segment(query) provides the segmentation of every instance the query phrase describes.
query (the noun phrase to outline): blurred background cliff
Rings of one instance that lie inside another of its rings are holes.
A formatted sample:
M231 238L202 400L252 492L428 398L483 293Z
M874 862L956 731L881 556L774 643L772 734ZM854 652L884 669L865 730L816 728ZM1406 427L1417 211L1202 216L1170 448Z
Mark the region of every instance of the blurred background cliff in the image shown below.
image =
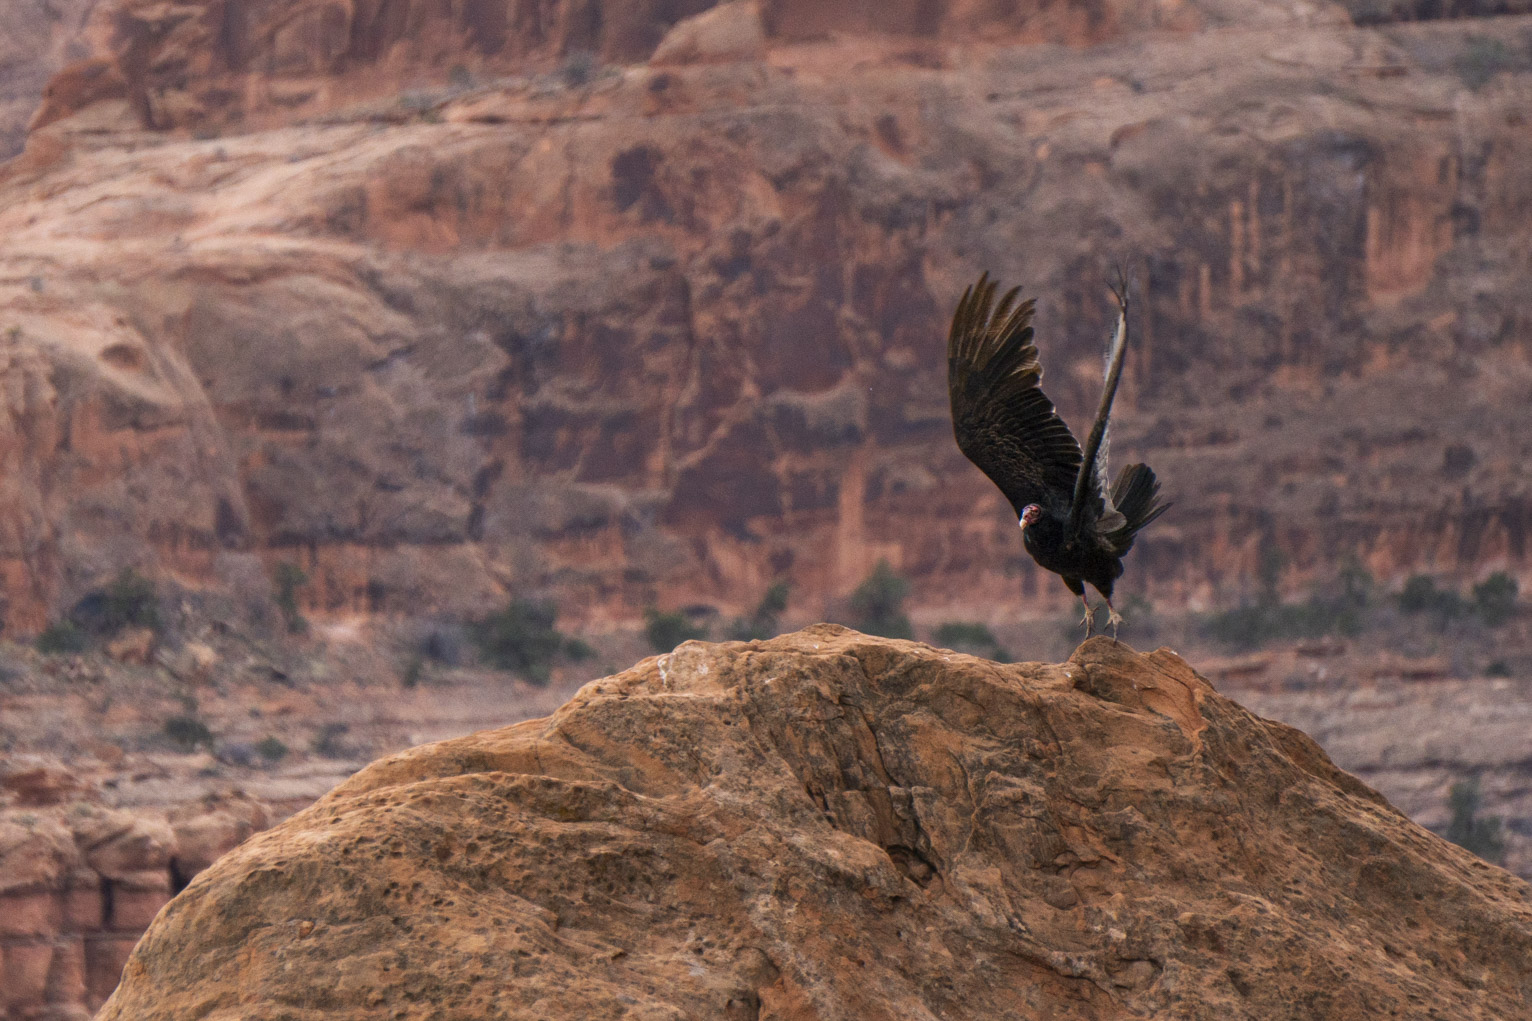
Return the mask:
M1037 295L1047 390L1073 424L1094 410L1114 262L1131 271L1140 295L1112 450L1154 464L1177 507L1139 541L1121 591L1133 645L1173 644L1237 699L1305 729L1414 817L1532 875L1532 625L1523 605L1532 517L1532 16L1523 0L1050 0L735 0L14 0L0 14L0 380L1 890L56 905L0 937L42 986L0 1010L104 998L140 925L212 852L311 799L376 753L551 709L571 686L691 636L752 637L823 618L997 656L1060 657L1074 644L1068 592L1025 557L1009 507L953 445L945 391L945 322L961 289L984 269Z

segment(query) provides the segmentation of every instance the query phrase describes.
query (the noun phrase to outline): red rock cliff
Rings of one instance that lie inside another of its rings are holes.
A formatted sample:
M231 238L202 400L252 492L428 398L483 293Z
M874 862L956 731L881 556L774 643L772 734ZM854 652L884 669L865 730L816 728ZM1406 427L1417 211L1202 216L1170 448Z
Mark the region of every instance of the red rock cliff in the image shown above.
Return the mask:
M1532 396L1525 252L1532 249L1526 95L1532 78L1509 50L1485 51L1471 25L1305 29L1321 12L1197 7L1194 22L1247 28L1163 36L1104 14L1102 34L1032 31L1027 21L950 5L924 36L844 34L789 5L751 10L718 61L679 45L662 67L630 63L686 8L581 21L573 7L442 6L291 4L120 4L96 11L97 62L57 77L28 148L0 180L0 323L7 383L0 423L0 569L8 626L26 632L127 563L237 605L260 600L278 560L306 567L308 612L478 612L510 591L550 592L585 618L630 618L649 601L749 606L772 579L789 578L807 614L848 591L880 557L915 579L920 603L981 615L1063 599L1064 589L1035 571L996 492L955 451L946 417L940 343L951 302L984 267L1037 293L1049 391L1076 422L1094 406L1110 261L1127 256L1144 290L1114 451L1153 462L1179 505L1136 549L1128 587L1169 603L1229 598L1246 582L1263 543L1288 552L1294 584L1325 576L1349 553L1386 578L1417 570L1527 572L1531 507L1518 414ZM1017 44L1020 39L1111 37L1091 50ZM604 56L553 67L554 57L585 48ZM479 17L510 18L492 46ZM1495 29L1514 42L1528 23L1504 18Z

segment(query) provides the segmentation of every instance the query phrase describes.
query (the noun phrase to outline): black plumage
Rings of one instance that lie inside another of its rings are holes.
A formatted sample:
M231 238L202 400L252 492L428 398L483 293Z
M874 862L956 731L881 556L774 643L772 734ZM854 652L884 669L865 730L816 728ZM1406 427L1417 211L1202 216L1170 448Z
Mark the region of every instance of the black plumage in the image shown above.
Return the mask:
M949 391L956 439L961 451L999 487L1019 515L1025 548L1039 565L1059 575L1085 606L1087 635L1095 622L1083 585L1088 582L1105 597L1114 634L1121 619L1111 604L1113 588L1137 533L1168 509L1158 498L1159 485L1152 470L1143 464L1128 465L1108 487L1106 462L1111 408L1120 377L1127 339L1127 290L1120 287L1117 327L1109 353L1102 400L1083 450L1040 387L1042 372L1033 338L1033 300L1017 303L1018 287L995 300L997 285L986 275L966 290L955 311L948 342Z

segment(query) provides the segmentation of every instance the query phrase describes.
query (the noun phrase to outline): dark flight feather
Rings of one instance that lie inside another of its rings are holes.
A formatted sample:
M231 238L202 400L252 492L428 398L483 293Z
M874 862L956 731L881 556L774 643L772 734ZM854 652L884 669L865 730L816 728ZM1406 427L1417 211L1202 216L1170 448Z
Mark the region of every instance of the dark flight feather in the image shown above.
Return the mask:
M955 313L948 341L949 392L956 440L961 451L997 485L1018 513L1028 504L1036 503L1065 512L1083 461L1079 445L1040 387L1042 372L1033 338L1033 300L1015 304L1019 288L1010 290L995 304L996 284L985 274L978 283L966 290Z

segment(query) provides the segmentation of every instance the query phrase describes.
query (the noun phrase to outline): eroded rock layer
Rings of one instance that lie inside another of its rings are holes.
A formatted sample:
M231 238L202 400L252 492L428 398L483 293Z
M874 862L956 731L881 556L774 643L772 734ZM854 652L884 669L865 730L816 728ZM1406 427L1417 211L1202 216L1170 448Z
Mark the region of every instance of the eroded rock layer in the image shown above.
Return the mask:
M1521 412L1532 399L1530 136L1532 21L1518 17L1355 30L1332 9L1191 6L1179 35L1108 17L1099 33L1051 34L955 3L934 28L818 23L793 4L668 11L619 45L574 35L625 32L617 19L517 20L486 51L473 18L504 5L122 3L93 14L93 59L57 76L24 154L0 172L0 402L0 584L8 627L29 634L127 564L247 608L264 600L278 562L300 563L313 582L299 594L308 613L476 613L512 592L549 594L585 620L632 620L647 603L747 609L774 579L790 580L802 616L817 617L882 558L916 581L917 602L980 618L1067 598L1022 552L1010 511L952 444L943 383L943 323L960 290L986 268L1037 293L1048 391L1077 424L1095 405L1112 262L1125 258L1143 288L1113 451L1154 463L1178 507L1141 540L1126 585L1156 601L1198 606L1239 596L1265 546L1284 551L1292 588L1327 579L1352 555L1375 574L1527 572L1530 503Z
M297 817L252 838L200 876L155 920L102 1019L203 1017L750 1018L1232 1018L1522 1017L1532 1008L1532 905L1525 884L1421 829L1331 762L1299 731L1247 714L1166 650L1145 656L1098 637L1061 665L1005 665L822 625L763 644L689 645L588 686L552 717L422 747L376 762Z

